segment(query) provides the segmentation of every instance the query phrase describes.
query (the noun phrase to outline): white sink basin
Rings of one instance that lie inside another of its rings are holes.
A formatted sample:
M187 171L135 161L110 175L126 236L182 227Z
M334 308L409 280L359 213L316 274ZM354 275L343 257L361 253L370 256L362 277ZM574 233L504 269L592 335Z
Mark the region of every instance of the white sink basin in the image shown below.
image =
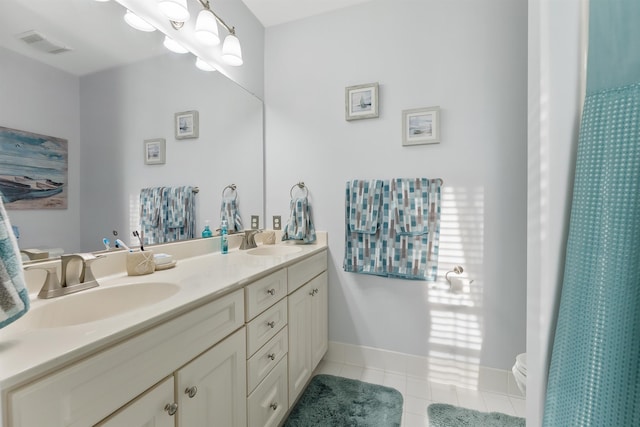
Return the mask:
M269 245L265 245L252 249L248 250L247 253L252 255L267 256L281 256L296 253L301 251L301 247L291 246L283 246Z
M180 290L180 286L170 283L155 282L153 283L141 283L101 288L101 287L49 300L43 305L32 308L23 318L19 320L23 327L34 329L53 328L75 325L101 320L157 303L170 297Z

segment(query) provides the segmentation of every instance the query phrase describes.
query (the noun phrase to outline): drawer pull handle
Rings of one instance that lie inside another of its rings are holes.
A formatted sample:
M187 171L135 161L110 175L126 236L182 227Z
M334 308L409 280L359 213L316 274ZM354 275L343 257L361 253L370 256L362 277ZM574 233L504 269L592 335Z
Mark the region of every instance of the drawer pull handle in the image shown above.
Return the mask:
M309 295L313 296L320 291L316 288L317 289L313 289L309 294Z
M273 289L268 289L267 292L269 295L274 296L276 292L275 289L271 288Z
M275 360L275 353L270 353L272 354L268 354L267 357L271 360L273 360L271 361Z
M166 404L165 408L163 409L169 414L167 415L174 416L178 409L178 404L176 403L172 403L170 404Z
M277 408L278 406L279 405L275 402L271 404L270 407L272 409L275 411Z
M198 390L196 386L191 386L193 387L190 387L185 390L185 394L186 394L190 397L188 398L192 398L196 396Z
M271 322L267 322L267 324L270 328L274 328L275 326L275 321L269 321Z

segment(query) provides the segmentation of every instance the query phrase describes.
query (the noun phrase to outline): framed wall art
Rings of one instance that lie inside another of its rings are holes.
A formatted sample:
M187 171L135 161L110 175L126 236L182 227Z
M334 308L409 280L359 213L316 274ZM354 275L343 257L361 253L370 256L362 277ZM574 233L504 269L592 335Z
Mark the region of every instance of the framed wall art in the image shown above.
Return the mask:
M189 139L198 138L199 134L199 126L198 111L192 110L194 111L187 111L183 112L175 113L175 139Z
M161 138L154 139L144 140L144 161L146 165L151 165L166 164L166 143L165 139Z
M7 209L67 209L68 161L68 140L60 138L0 126L0 190L3 202Z
M378 82L348 87L345 88L345 119L348 121L363 119L375 118L379 117L378 91L379 87Z
M436 106L434 107L420 108L405 110L402 113L402 118L403 146L430 144L435 144L440 142L440 107Z

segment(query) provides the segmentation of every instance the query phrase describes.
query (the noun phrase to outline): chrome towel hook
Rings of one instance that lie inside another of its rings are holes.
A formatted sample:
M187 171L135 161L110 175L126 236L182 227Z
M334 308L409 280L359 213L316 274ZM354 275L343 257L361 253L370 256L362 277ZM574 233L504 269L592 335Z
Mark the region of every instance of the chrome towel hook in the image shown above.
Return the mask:
M222 195L223 200L225 197L225 192L226 194L227 190L230 190L230 192L235 193L234 201L235 200L237 200L237 193L236 188L237 188L235 184L229 184L231 185L227 185L223 190Z

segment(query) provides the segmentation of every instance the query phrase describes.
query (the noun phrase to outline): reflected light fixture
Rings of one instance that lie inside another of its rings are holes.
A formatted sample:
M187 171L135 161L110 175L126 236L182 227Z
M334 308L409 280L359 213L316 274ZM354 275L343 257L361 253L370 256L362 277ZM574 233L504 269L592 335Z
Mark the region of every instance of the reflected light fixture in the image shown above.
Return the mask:
M212 71L216 71L216 68L211 65L200 58L198 56L196 59L196 64L195 62L196 67L203 71L212 72Z
M184 54L184 53L188 53L189 51L179 43L167 36L165 36L163 44L169 50L175 53Z
M134 13L127 9L124 18L125 22L135 29L146 32L152 32L156 30L155 27L148 23L144 20Z

